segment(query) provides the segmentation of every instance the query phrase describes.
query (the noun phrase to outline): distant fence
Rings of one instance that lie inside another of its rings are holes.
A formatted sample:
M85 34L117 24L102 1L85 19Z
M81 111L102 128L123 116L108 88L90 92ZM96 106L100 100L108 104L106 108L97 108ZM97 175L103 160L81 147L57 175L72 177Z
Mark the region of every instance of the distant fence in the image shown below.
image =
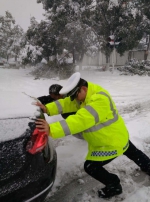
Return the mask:
M143 50L140 50L136 51L129 51L124 53L123 56L120 56L120 54L116 53L114 62L115 64L115 66L121 66L125 64L128 60L135 58L139 60L144 60L145 51ZM85 55L83 59L82 65L84 66L88 65L89 66L101 66L106 65L106 56L101 52L100 52L94 57L89 57ZM110 67L112 65L112 53L109 59L109 61ZM149 52L147 60L148 59L150 59L150 54Z

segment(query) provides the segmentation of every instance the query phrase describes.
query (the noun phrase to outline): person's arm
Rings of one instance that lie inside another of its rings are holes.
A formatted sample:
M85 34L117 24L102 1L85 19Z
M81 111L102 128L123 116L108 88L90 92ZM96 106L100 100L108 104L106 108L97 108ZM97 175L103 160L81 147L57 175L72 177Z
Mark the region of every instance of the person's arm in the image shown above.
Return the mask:
M46 105L45 104L46 110L48 115L52 116L53 115L68 113L75 112L77 111L79 107L77 102L76 100L72 101L71 102L70 97L65 97L67 98L56 100L58 101L55 101Z
M38 128L40 132L44 132L45 131L47 135L49 135L54 138L58 138L63 137L66 135L75 134L89 128L94 125L95 125L95 120L93 116L91 116L91 115L85 108L81 108L76 114L72 116L72 115L69 116L66 121L60 121L50 124L48 124L45 120L41 119L37 119L35 123L36 123L36 127ZM70 130L70 134L65 134L66 131L69 132ZM38 104L38 106L42 107L42 104ZM64 129L67 129L68 127L68 130L65 131ZM52 127L52 132L51 129L51 125ZM63 127L64 125L64 128Z
M109 100L106 96L98 94L97 94L93 96L92 96L87 105L81 108L77 111L75 115L70 115L67 119L63 120L53 123L50 124L51 130L51 136L54 138L60 138L69 135L73 135L80 132L85 131L96 125L101 122L102 123L107 121L107 118L111 119L115 116L113 116L113 112L111 109L110 101Z
M95 95L91 97L91 101L84 107L80 108L75 115L70 115L67 119L59 121L49 124L50 129L49 134L51 137L55 138L59 138L64 137L68 135L73 135L80 132L84 131L92 127L101 122L101 123L105 123L109 117L110 120L114 118L113 112L114 112L111 107L113 107L112 106L108 97L104 95L99 94L95 94Z

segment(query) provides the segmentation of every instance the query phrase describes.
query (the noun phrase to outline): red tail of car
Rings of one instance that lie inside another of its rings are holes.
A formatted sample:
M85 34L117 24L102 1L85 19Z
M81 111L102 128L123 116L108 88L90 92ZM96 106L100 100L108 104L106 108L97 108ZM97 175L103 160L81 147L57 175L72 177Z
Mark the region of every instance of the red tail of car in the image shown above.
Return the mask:
M36 128L35 128L32 134L31 138L27 144L26 149L29 153L34 154L35 154L42 151L45 147L46 146L48 141L48 137L46 133L45 132L41 132Z

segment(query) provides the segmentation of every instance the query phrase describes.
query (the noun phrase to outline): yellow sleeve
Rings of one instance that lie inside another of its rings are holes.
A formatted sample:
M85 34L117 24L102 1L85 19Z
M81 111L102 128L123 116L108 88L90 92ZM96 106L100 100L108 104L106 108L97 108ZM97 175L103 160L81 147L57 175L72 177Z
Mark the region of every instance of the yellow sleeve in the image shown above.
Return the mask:
M72 101L71 102L70 97L67 97L63 99L60 99L51 103L45 105L45 106L47 110L47 114L51 116L54 115L66 113L72 112L76 112L78 109L78 104L76 100Z
M92 96L91 101L84 107L78 110L76 114L74 115L70 115L66 120L62 120L62 121L50 124L51 131L52 135L53 138L57 138L66 136L67 135L72 135L77 133L82 132L92 127L98 123L102 123L106 121L109 116L109 119L113 118L113 115L111 110L110 109L110 104L109 100L106 96L100 95L97 94L97 95ZM95 116L95 115L91 113L88 109L88 106L94 110L96 115L96 119Z

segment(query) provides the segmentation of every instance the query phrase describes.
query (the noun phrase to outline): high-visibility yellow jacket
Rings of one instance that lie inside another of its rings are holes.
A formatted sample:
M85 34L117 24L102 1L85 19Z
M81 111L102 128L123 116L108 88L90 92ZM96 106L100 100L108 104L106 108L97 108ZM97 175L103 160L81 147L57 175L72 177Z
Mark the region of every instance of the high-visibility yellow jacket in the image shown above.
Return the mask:
M67 135L73 135L80 132L83 132L83 137L88 143L88 153L86 157L87 160L102 161L110 159L118 156L123 154L127 149L129 145L129 141L128 132L124 122L121 116L119 115L115 105L109 93L104 89L101 86L88 82L88 89L85 101L83 103L79 103L75 100L71 101L69 97L55 101L46 105L47 113L51 116L53 115L76 111L76 114L70 116L65 120L60 121L50 124L51 137L55 138L59 138L63 137Z

